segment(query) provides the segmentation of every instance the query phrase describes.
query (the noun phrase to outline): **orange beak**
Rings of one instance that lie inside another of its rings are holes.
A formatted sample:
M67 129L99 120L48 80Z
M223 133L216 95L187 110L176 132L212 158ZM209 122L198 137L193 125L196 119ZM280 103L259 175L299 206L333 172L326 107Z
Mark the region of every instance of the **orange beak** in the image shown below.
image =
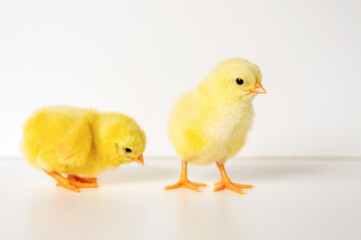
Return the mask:
M143 167L144 165L143 155L142 154L137 158L132 158L132 161L134 161L142 165Z
M266 91L263 87L259 81L257 81L255 87L255 88L249 90L250 93L261 94L265 94L266 92Z

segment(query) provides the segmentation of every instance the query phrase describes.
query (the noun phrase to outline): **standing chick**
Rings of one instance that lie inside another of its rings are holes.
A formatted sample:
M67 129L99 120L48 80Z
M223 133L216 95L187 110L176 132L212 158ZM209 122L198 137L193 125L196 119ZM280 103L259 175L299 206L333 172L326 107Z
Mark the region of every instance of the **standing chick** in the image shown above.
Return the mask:
M30 164L36 168L41 169L57 181L57 185L79 193L79 188L98 188L96 176L105 170L114 168L124 163L128 163L135 161L144 166L142 153L145 149L146 137L144 133L134 119L122 114L113 112L105 113L100 113L94 110L77 108L68 106L56 106L52 107L47 107L37 110L26 122L23 129L22 150L25 157ZM66 178L59 173L68 174Z
M247 134L251 127L254 113L252 103L253 98L257 94L262 94L266 92L261 84L262 76L258 67L254 64L246 60L237 58L232 58L223 62L216 66L207 78L194 90L182 95L176 104L172 111L168 127L168 133L171 141L177 153L182 158L182 169L179 182L164 189L188 188L192 190L199 191L198 187L203 186L207 184L190 182L187 177L187 163L202 165L207 165L215 162L219 169L221 176L221 181L215 183L215 191L226 189L242 194L242 188L252 188L252 186L233 183L228 177L224 168L224 163L238 152L244 146L247 136Z

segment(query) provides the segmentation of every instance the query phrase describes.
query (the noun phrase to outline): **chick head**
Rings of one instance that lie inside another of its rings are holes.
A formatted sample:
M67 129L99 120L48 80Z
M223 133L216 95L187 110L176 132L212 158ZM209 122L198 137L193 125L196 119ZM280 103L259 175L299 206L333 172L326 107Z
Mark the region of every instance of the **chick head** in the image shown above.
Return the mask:
M211 88L211 92L216 93L215 95L222 97L234 98L236 99L243 98L253 98L257 94L262 94L267 93L261 84L262 80L262 75L257 65L252 63L247 60L238 58L232 58L224 61L215 67L208 78L205 83L208 89Z
M133 161L137 162L142 165L144 165L143 157L142 153L144 152L146 143L146 135L134 119L126 115L118 113L105 113L101 115L99 123L99 138L101 143L101 147L99 150L106 161L111 161L114 166L125 163L129 163Z

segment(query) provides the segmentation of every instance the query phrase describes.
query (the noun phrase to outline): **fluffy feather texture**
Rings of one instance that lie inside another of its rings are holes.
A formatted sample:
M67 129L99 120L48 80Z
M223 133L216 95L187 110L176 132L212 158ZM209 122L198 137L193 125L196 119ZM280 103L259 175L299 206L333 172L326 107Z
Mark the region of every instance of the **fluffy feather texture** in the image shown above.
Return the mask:
M53 107L47 107L37 110L26 122L23 128L22 151L27 160L32 166L50 171L54 171L66 174L74 174L86 176L95 176L105 170L117 167L121 164L131 162L133 158L140 156L145 149L146 139L145 133L141 129L134 119L126 115L114 112L102 113L89 109L84 109L67 106L55 106ZM132 149L132 152L125 151L126 148Z
M252 105L252 101L255 95L249 92L262 81L262 76L258 67L254 64L246 60L237 58L233 58L225 61L216 66L206 79L195 89L181 96L173 108L169 122L168 129L169 137L177 153L180 157L188 162L199 165L204 165L216 162L222 163L236 154L245 144L248 132L252 125L254 113ZM239 78L245 82L240 85L235 81Z

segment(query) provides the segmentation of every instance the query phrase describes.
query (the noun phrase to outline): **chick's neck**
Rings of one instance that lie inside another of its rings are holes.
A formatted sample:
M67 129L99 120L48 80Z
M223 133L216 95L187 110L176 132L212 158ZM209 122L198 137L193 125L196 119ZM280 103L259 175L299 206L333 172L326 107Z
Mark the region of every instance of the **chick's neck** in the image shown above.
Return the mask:
M107 142L104 142L104 137L102 137L104 134L105 127L103 123L104 123L101 114L96 114L91 120L91 125L90 123L93 138L92 141L92 152L91 154L94 158L96 162L100 162L104 164L108 156L107 157L108 150L105 146Z
M87 120L91 129L92 135L91 151L89 155L88 160L86 164L87 173L93 176L97 175L103 171L107 169L113 168L119 165L119 160L112 150L108 148L108 144L105 142L103 137L105 128L104 123L106 123L100 114L95 114L87 119Z

